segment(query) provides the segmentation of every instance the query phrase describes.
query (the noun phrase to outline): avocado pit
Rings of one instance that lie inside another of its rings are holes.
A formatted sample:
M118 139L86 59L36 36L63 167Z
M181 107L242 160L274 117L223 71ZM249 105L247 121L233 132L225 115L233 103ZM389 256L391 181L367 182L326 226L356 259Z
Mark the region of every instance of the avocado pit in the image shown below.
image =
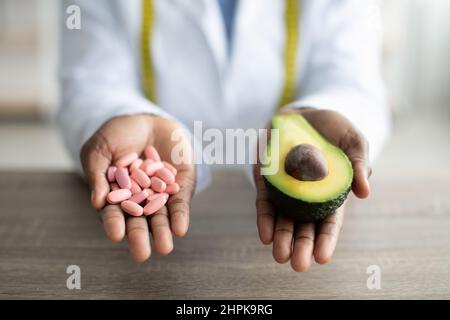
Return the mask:
M286 173L298 180L303 181L322 181L328 174L328 165L325 158L318 148L309 144L299 144L291 149L286 156L285 161L285 169Z

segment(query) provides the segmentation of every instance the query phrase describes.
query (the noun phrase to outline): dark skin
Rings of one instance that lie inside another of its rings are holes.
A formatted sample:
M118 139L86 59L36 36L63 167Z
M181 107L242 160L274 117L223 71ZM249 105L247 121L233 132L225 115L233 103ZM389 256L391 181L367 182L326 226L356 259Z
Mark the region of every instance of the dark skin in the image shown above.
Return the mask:
M314 259L317 263L324 264L329 262L333 255L343 223L345 204L334 213L330 215L323 221L315 223L303 223L297 222L290 218L278 215L269 200L266 188L260 172L260 164L254 166L254 177L257 190L256 208L257 212L257 225L260 239L265 245L273 244L273 258L280 263L291 262L291 267L298 272L303 272L309 269ZM282 111L281 113L298 113L302 115L325 137L332 143L342 149L351 161L354 172L354 177L352 185L352 191L358 198L365 198L369 196L370 190L368 179L371 173L368 152L368 143L362 134L354 127L350 121L337 112L328 110L319 110L310 108L292 109Z
M176 181L181 187L180 192L170 197L168 204L151 216L132 217L126 216L118 205L110 205L106 203L106 196L110 190L106 175L107 168L117 159L130 152L142 153L146 146L150 144L154 145L159 152L162 160L170 161L172 148L178 141L171 141L171 133L181 127L174 121L150 115L117 116L105 123L84 145L81 152L81 158L85 173L91 192L91 200L92 206L100 211L103 224L107 238L114 242L120 242L126 235L131 256L137 262L142 262L148 259L151 254L150 236L152 237L154 250L161 255L168 255L173 249L173 235L182 237L186 234L189 223L189 210L191 198L195 188L195 167L192 160L186 164L175 165L178 171ZM186 138L182 142L184 148L190 151L190 141Z
M181 127L174 121L150 115L117 116L105 123L84 145L81 152L81 158L85 173L91 192L91 205L100 211L106 235L112 242L120 242L126 235L131 256L135 261L140 262L147 260L151 254L150 236L153 238L153 250L162 255L168 255L173 249L173 235L183 237L188 230L190 203L195 187L195 166L191 163L176 165L178 172L176 179L181 188L180 192L171 197L167 205L150 217L127 217L118 205L108 205L105 200L110 188L105 174L109 165L122 156L133 151L141 153L148 144L153 144L159 151L163 160L170 161L171 150L176 142L171 142L171 133ZM276 261L282 263L290 261L294 271L306 271L310 266L313 258L319 263L325 263L331 260L343 222L344 212L343 206L321 223L296 223L291 219L278 216L270 203L262 178L259 174L259 165L255 165L255 181L257 189L257 224L261 241L265 244L273 244L273 255ZM343 149L352 162L354 170L353 192L362 199L369 195L369 187L368 178L370 171L368 160L368 145L361 133L345 118L337 112L311 109L283 111L300 113L331 142ZM186 150L191 150L189 140L185 139L182 144Z

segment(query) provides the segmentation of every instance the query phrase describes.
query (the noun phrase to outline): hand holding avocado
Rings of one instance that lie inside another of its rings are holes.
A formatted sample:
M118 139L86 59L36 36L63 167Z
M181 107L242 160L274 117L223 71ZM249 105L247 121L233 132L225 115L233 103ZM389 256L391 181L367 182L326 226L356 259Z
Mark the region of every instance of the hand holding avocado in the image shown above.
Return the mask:
M256 165L254 170L257 193L256 205L257 209L257 224L261 241L265 244L273 243L273 256L277 262L284 263L290 260L294 271L306 271L312 263L312 257L319 263L328 263L332 257L343 221L344 211L343 204L351 188L358 198L366 198L370 192L368 178L371 172L368 155L368 145L364 137L345 117L335 111L308 109L290 109L275 116L271 126L279 129L278 157L271 158L268 153L269 161L279 161L279 169L276 174L263 176L260 174L261 164Z

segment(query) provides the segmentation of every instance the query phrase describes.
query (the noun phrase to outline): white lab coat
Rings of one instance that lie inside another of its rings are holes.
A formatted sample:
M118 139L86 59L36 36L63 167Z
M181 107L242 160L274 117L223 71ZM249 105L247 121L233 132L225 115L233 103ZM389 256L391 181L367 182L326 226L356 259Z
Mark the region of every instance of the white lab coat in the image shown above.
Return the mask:
M81 145L106 121L116 115L147 113L176 118L190 130L195 120L202 120L204 128L263 128L274 112L280 95L283 82L284 14L284 0L240 0L236 13L232 55L227 56L227 42L219 6L216 0L155 0L156 23L152 44L152 52L156 73L158 106L144 98L140 80L139 38L141 23L141 0L69 0L62 4L62 28L60 73L61 89L61 105L58 117L70 152L78 164ZM379 32L378 9L376 1L344 0L303 0L300 28L300 47L298 51L298 91L292 105L332 109L340 112L351 120L365 135L370 143L372 160L378 152L389 131L389 121L384 92L379 70ZM81 30L70 30L65 27L66 7L76 3L81 9ZM204 168L199 169L198 183L201 187L207 180Z

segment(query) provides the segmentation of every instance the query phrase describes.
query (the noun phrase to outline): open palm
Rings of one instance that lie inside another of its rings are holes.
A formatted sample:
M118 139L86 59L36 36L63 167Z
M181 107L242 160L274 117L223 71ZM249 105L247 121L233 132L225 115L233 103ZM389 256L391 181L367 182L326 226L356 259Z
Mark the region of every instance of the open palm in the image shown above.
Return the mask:
M148 144L154 145L160 153L162 159L171 162L171 155L172 149L176 143L184 144L183 148L189 151L190 145L188 139L184 138L179 141L171 141L172 133L176 130L180 130L180 126L174 121L150 115L117 116L107 122L86 142L81 151L81 158L86 177L91 191L91 200L93 207L101 211L102 220L107 237L114 242L120 242L126 234L130 252L134 260L139 262L147 260L151 256L150 234L153 238L155 252L164 255L169 254L173 249L173 241L172 234L183 237L187 231L189 223L189 210L191 198L195 187L195 167L192 161L178 165L174 164L178 172L175 180L180 186L180 191L171 197L166 205L157 212L151 216L131 217L124 214L119 205L110 205L106 203L106 196L110 190L106 175L108 167L116 160L127 153L134 152L141 154Z

